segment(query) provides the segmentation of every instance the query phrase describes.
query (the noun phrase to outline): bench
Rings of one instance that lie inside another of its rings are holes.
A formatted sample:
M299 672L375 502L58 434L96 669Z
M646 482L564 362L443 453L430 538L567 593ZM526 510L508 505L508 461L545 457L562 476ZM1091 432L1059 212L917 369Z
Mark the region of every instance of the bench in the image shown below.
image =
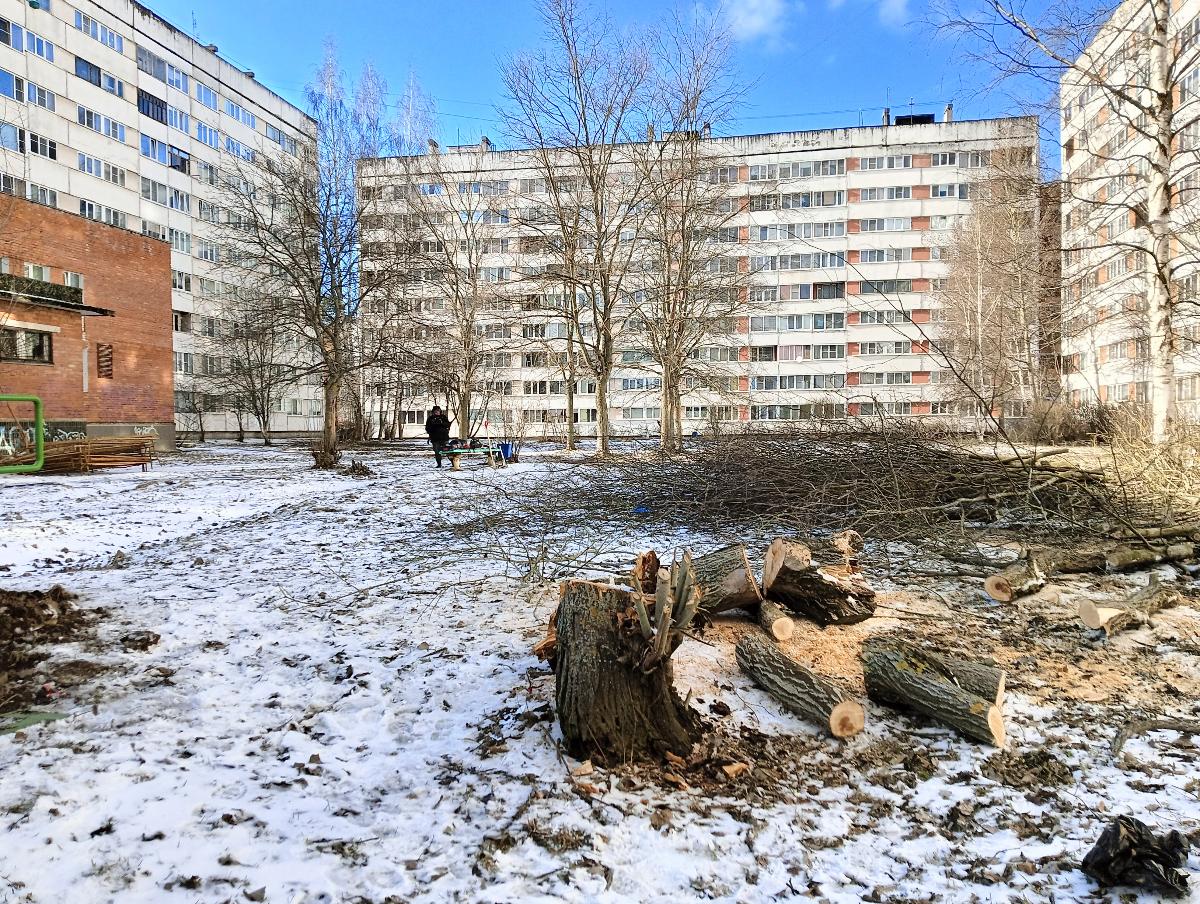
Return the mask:
M452 470L457 471L461 470L460 457L464 455L476 455L485 456L490 467L505 467L505 461L500 447L489 447L484 448L469 449L465 448L442 450L441 454L450 457Z

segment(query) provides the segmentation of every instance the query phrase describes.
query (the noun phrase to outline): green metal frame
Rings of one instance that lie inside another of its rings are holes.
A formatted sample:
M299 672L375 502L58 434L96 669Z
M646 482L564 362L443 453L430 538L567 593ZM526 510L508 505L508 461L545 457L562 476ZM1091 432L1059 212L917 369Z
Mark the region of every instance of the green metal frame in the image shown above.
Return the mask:
M0 474L10 474L31 473L40 471L44 462L44 429L43 406L40 397L25 395L6 395L0 394L0 403L10 402L31 403L34 408L35 460L32 464L10 465L0 465Z

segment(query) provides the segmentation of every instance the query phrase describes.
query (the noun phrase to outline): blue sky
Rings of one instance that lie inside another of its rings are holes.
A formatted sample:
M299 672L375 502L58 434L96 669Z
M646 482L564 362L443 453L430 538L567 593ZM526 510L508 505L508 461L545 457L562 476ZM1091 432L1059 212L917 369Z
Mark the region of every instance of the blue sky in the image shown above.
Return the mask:
M411 74L435 100L443 142L474 141L483 133L498 138L493 106L503 98L500 64L510 53L537 45L541 29L532 0L398 0L366 0L297 4L292 0L148 0L151 7L185 31L194 32L206 43L217 43L223 56L256 72L259 79L294 103L317 65L326 37L335 40L346 68L353 73L369 59L385 74L392 92L401 93ZM752 88L738 118L720 131L742 133L876 123L889 97L893 112L923 111L940 113L947 100L955 102L956 118L975 118L1007 112L1003 97L981 94L962 77L966 68L949 45L932 36L924 0L726 0L725 11L737 40L737 63ZM675 0L609 0L606 7L615 22L653 20L670 9Z

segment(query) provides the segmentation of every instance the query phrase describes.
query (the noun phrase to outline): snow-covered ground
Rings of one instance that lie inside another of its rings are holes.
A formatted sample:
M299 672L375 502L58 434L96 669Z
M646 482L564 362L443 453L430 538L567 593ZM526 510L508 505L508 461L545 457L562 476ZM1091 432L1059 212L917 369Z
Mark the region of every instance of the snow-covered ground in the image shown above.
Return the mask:
M1008 707L1013 753L1004 755L869 705L869 730L842 745L784 714L736 672L727 625L705 642L687 642L676 655L677 685L730 742L758 752L750 776L723 789L696 782L674 790L649 771L592 769L558 753L552 674L529 654L554 606L554 590L525 586L513 576L512 554L461 527L479 499L519 500L523 483L552 479L557 464L537 460L503 470L436 471L426 457L397 451L358 454L377 474L363 480L313 472L303 451L216 446L171 457L151 471L112 471L84 477L0 478L0 587L31 590L59 583L80 594L79 606L104 609L93 638L57 646L44 669L64 695L47 705L68 718L0 736L0 902L494 902L863 901L1058 901L1099 899L1077 866L1108 820L1122 812L1200 837L1200 788L1194 750L1163 734L1130 739L1125 762L1114 764L1106 751L1116 724L1071 723L1047 705L1014 693ZM153 631L162 640L145 652L125 651L118 639L134 631ZM630 549L653 538L629 536Z

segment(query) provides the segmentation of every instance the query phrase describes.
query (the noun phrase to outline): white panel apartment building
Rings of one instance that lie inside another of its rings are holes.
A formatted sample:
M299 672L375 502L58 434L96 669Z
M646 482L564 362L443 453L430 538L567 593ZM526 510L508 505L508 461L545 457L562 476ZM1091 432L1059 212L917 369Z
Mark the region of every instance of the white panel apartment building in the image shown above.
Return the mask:
M733 331L700 351L732 375L728 393L697 389L685 394L685 432L704 429L715 419L732 427L825 417L869 417L882 413L905 416L950 416L954 410L943 381L949 378L928 340L936 332L936 282L946 272L938 254L956 221L969 211L973 180L980 178L992 149L1021 146L1036 156L1036 121L1022 118L951 122L920 116L887 125L709 139L729 198L735 199L737 216L720 234L727 254L747 277L741 290L745 314L734 319ZM531 291L522 274L536 271L537 256L522 254L520 206L532 203L525 191L535 173L519 151L485 151L473 147L444 149L438 164L447 190L455 191L453 174L460 163L463 180L484 180L493 200L494 251L485 261L528 311ZM501 367L488 381L509 387L509 398L481 397L475 405L495 422L514 413L554 436L565 413L563 387L523 341L530 316L521 327L490 330ZM657 433L659 409L654 376L633 350L621 350L610 386L609 407L615 434ZM409 165L403 159L366 160L360 170L361 189L384 207L401 215ZM595 432L595 386L582 379L575 404L581 433ZM446 399L414 396L406 404L405 423L422 423L426 406ZM546 305L547 334L556 335L552 305ZM387 241L387 231L370 233L369 241ZM466 181L457 190L477 191Z
M46 204L172 243L173 309L161 315L173 318L178 428L194 429L189 393L206 391L205 371L218 366L204 337L219 337L220 324L213 315L228 271L221 271L218 178L233 156L257 153L296 153L298 144L314 140L313 120L226 60L133 0L38 0L38 9L23 0L0 0L0 187ZM320 425L320 387L302 386L290 391L272 427L285 430L313 430ZM233 417L208 415L208 429L233 429Z
M1146 305L1147 282L1142 268L1152 266L1138 248L1150 246L1146 229L1140 227L1135 211L1146 198L1147 149L1151 140L1131 126L1140 113L1114 104L1109 93L1077 73L1069 72L1063 76L1060 95L1063 190L1062 208L1063 234L1062 349L1065 387L1073 404L1147 402L1151 378L1149 318ZM1171 2L1167 31L1174 38L1168 53L1174 105L1171 172L1173 221L1170 228L1182 238L1172 242L1170 266L1177 291L1193 301L1177 309L1174 325L1176 393L1180 415L1192 421L1200 419L1200 325L1193 300L1200 296L1200 266L1195 249L1200 232L1196 195L1200 141L1200 1ZM1145 30L1151 8L1141 0L1127 0L1118 7L1083 56L1112 83L1139 96L1146 81L1149 53L1136 31Z

